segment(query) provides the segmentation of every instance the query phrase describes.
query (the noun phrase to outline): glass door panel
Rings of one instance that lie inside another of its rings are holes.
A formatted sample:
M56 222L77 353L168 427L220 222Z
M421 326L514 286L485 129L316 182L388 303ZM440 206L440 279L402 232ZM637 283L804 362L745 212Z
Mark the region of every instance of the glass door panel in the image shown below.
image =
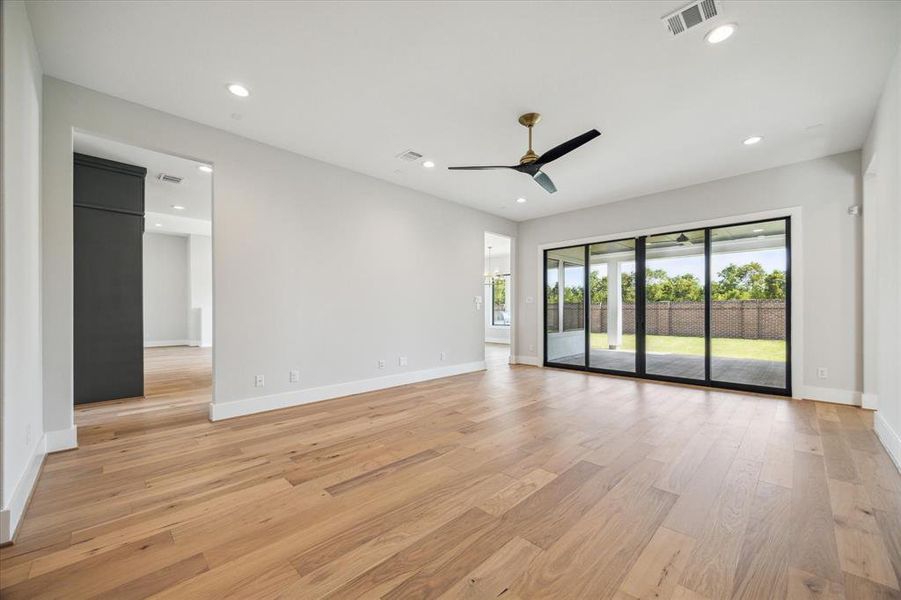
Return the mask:
M593 368L635 373L636 367L636 356L635 255L636 241L632 239L594 244L590 246L589 293L590 332L590 347L589 366Z
M567 248L546 251L545 292L546 326L545 350L547 362L552 363L585 367L585 300L584 293L585 265L585 246Z
M706 352L705 329L705 229L650 236L646 237L645 258L645 369L647 374L662 377L704 381Z
M710 270L711 292L711 381L781 389L787 388L787 363L788 359L787 330L788 317L787 290L788 259L786 219L715 228L711 229L711 253Z

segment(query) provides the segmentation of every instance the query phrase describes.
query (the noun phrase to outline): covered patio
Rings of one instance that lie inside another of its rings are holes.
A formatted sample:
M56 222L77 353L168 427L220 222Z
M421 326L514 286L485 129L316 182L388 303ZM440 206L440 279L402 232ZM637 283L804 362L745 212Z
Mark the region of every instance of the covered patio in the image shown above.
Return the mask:
M784 388L786 384L786 370L784 361L711 357L711 380L732 383L746 383L751 381L760 386L778 388ZM647 353L646 358L646 374L704 381L704 356ZM622 371L626 374L635 372L635 352L629 351L591 348L589 366L593 368ZM556 359L552 362L559 364L578 366L585 366L584 354L575 354Z

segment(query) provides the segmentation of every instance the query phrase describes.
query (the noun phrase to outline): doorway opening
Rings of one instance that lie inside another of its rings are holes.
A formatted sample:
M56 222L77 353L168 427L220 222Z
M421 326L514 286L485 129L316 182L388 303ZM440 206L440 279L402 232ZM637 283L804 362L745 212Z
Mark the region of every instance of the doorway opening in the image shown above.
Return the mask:
M511 344L513 317L512 302L512 241L510 237L485 231L484 238L484 283L485 361L488 369L505 366L511 362Z
M121 416L123 403L140 402L133 407L143 420L167 408L182 416L188 412L205 415L212 391L213 302L212 273L212 165L111 140L81 131L73 135L74 157L75 342L74 355L75 401L82 424L102 416L108 407Z

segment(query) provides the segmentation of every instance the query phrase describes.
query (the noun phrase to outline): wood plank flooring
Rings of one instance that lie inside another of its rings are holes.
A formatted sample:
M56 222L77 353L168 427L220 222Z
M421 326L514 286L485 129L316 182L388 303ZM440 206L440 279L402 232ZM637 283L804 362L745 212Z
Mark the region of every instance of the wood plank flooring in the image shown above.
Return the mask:
M0 594L4 598L475 598L515 600L534 598L694 599L901 598L901 478L872 432L871 414L855 408L504 364L502 356L481 372L215 423L206 420L210 388L210 352L202 349L172 348L147 352L147 398L101 403L77 409L80 449L49 456L15 544L0 550Z

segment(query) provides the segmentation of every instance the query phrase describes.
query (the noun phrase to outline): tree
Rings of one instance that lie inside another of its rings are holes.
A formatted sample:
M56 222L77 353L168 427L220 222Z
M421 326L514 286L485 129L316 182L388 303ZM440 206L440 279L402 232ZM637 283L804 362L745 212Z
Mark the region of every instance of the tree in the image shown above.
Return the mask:
M608 293L608 280L606 274L604 277L600 277L597 270L589 270L589 295L591 304L598 305L605 303L607 301Z
M607 302L609 293L608 280L607 276L600 277L597 271L593 270L589 272L589 279L590 301L592 305L600 305ZM628 272L621 272L621 289L623 303L635 303L635 280L634 273Z
M581 304L584 300L584 291L582 286L569 286L564 289L564 304Z
M506 280L503 278L493 278L492 282L493 288L493 300L494 310L503 310L506 305Z
M777 299L784 300L786 297L786 271L774 270L772 272L766 275L764 286L765 289L766 299Z
M668 296L669 278L665 270L659 269L652 269L648 268L645 273L645 282L646 300L649 302L657 302L669 300Z
M634 304L636 300L635 289L635 277L634 273L622 273L622 298L624 303L630 303Z
M669 301L673 302L702 301L704 295L702 283L693 275L686 273L671 277L664 269L646 269L646 298L648 302L658 302Z
M713 282L711 293L713 300L740 300L760 298L765 297L765 272L762 266L755 261L740 265L731 264L717 273L717 281Z
M774 270L767 274L758 261L738 265L730 264L717 273L711 287L711 297L713 301L762 299L786 299L786 271ZM704 285L695 275L688 273L671 276L663 269L647 268L645 275L647 302L699 302L704 300ZM589 296L591 304L600 305L607 302L609 291L607 275L601 276L599 270L589 270ZM621 272L622 298L624 303L636 303L636 279L634 273ZM584 294L581 284L564 289L564 301L569 304L583 302ZM557 286L548 286L547 299L549 303L557 302Z
M699 280L693 274L682 274L669 279L669 300L676 302L702 301L704 297L704 292L703 287Z
M546 293L545 295L548 305L555 304L558 302L558 287L555 283L555 285L546 285Z

